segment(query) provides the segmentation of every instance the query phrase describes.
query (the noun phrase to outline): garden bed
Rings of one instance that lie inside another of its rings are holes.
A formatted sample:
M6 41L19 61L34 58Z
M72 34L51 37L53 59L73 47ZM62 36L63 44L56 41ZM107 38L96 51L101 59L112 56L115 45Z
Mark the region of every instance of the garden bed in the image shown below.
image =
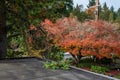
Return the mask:
M85 59L81 60L82 61L78 64L74 64L72 65L78 68L82 68L80 69L87 70L88 71L97 73L105 75L112 77L115 77L120 79L120 65L119 64L111 63L110 64L101 62L99 61L100 62L95 62L91 59ZM116 67L116 65L117 65L117 66Z

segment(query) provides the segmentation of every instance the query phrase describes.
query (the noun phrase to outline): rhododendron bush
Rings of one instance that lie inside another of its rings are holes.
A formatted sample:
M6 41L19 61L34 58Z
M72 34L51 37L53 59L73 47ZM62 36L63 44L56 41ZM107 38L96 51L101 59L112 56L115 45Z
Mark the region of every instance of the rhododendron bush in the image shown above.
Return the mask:
M54 23L47 19L45 19L45 21L41 23L43 27L47 33L47 39L49 40L53 40L56 46L59 46L65 50L69 52L74 56L80 57L81 58L83 56L95 56L95 57L100 59L105 57L106 58L112 58L113 55L116 56L120 57L120 37L117 31L114 30L114 27L111 26L111 24L101 21L96 21L98 22L93 21L89 21L87 22L81 23L75 18L61 18L56 21L56 23Z

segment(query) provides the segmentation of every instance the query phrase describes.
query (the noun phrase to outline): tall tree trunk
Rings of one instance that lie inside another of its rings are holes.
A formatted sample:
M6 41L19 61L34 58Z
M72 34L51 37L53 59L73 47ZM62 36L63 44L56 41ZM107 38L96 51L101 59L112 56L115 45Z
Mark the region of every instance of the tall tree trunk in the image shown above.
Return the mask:
M7 53L7 38L6 25L6 13L5 0L0 0L0 58L5 58L5 57Z

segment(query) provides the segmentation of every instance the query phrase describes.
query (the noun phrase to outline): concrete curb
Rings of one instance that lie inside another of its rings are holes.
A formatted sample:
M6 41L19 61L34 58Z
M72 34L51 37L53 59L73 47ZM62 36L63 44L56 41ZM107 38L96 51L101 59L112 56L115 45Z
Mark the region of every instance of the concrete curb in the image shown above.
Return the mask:
M112 77L102 74L100 74L86 70L84 69L78 68L74 66L70 66L70 68L75 70L84 72L88 74L91 74L92 76L96 76L105 78L111 80L120 80L120 79L119 79Z

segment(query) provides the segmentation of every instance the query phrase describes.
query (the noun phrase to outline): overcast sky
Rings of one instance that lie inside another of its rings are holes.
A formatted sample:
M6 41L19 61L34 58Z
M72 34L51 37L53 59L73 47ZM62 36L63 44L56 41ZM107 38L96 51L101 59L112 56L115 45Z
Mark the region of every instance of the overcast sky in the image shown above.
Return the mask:
M99 0L102 6L103 6L103 3L106 2L109 7L114 6L114 9L117 10L118 10L119 7L120 9L120 0ZM85 9L87 4L88 5L89 0L72 0L74 1L74 5L75 7L78 3L80 5L81 3L84 7Z

